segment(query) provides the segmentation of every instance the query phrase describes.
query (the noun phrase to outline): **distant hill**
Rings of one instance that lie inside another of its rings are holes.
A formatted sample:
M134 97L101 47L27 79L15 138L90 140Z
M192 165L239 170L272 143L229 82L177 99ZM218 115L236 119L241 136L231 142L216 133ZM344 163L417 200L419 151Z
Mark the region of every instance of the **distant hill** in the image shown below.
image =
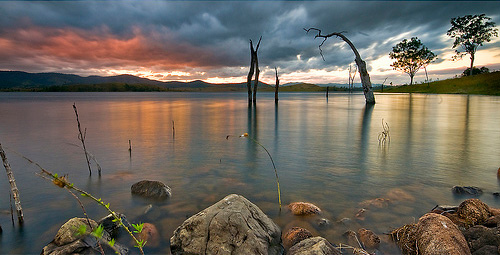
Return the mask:
M72 74L50 73L30 73L18 71L0 71L0 90L23 91L27 90L34 91L241 91L246 90L246 83L230 84L213 84L198 80L189 82L181 82L173 81L163 82L135 76L131 75L121 75L104 77L102 76L92 76L84 77ZM272 86L259 82L259 88L264 89Z
M383 92L412 93L424 93L447 94L471 94L494 95L500 96L500 71L457 78L444 80L421 84L417 84L409 86L407 85L395 87L385 87Z

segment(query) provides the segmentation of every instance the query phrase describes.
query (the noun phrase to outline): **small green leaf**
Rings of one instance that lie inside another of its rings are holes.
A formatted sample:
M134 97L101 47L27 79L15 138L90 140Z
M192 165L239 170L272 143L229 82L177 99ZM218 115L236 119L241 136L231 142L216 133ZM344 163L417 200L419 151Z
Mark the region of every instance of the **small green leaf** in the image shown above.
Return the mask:
M115 239L111 239L111 241L109 241L109 245L112 247L113 247L115 243Z
M54 178L58 178L58 174L56 173L54 173Z
M85 234L86 232L86 225L82 225L84 224L80 225L78 229L76 234L79 236L81 236Z
M84 193L81 193L81 196L87 197L89 196Z
M95 229L94 230L92 233L92 235L93 235L98 238L102 238L104 228L103 228L102 224L100 225Z
M109 203L104 206L108 209L109 209L110 205Z
M117 222L118 220L119 219L115 218L111 221L113 222Z
M73 188L74 184L72 183L68 186L71 188Z

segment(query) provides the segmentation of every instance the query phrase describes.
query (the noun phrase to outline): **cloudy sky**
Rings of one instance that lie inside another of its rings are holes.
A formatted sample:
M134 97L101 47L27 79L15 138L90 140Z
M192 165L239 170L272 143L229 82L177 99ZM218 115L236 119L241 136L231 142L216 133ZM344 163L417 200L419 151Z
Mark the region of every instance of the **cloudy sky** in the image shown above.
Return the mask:
M336 38L329 38L322 48L325 60L321 58L318 47L322 39L314 39L314 33L306 34L303 28L314 27L322 29L324 33L345 31L345 35L353 42L368 65L372 83L392 82L396 84L409 82L409 75L392 70L388 55L394 45L406 38L417 37L432 51L438 55L438 59L427 68L431 79L446 79L461 73L471 63L467 55L462 61L451 61L454 51L452 47L453 40L446 35L452 17L484 13L500 25L500 4L495 1L480 2L454 1L232 1L127 1L0 1L0 70L15 70L31 72L50 72L71 73L85 76L128 74L165 81L172 80L201 80L218 83L246 81L250 61L249 38L256 42L262 35L262 41L258 53L262 80L274 84L274 67L278 67L281 83L293 82L328 83L347 83L349 65L353 63L354 55L344 42ZM500 39L496 38L478 49L475 64L500 71ZM421 70L416 77L417 82L425 80L425 73Z

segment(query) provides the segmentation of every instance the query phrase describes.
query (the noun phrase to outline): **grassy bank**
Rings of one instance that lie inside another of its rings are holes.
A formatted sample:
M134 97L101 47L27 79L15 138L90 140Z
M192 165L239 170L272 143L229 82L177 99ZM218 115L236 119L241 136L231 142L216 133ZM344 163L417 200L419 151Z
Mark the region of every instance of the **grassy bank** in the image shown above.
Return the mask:
M410 86L386 87L383 92L406 93L425 93L448 94L472 94L493 95L500 96L500 71L496 72L476 75L472 76L450 79L432 82L428 84L418 84Z

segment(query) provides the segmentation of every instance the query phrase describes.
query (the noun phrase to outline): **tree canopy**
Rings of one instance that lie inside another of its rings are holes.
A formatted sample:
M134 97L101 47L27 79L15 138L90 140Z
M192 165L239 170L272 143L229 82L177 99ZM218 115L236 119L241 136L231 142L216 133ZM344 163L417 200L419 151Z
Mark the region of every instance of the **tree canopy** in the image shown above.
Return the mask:
M410 85L414 84L413 83L413 78L420 68L425 66L429 64L435 59L436 55L431 51L416 37L412 37L411 40L404 39L403 41L394 46L392 51L389 55L391 59L397 60L391 64L394 70L398 70L408 74L410 77Z
M456 51L455 59L460 59L463 55L469 54L471 59L470 70L472 76L472 73L475 55L478 47L483 45L483 43L490 41L492 37L498 36L498 31L495 27L495 22L489 22L490 18L483 14L479 15L467 15L450 19L452 27L447 31L447 35L455 39L452 48L457 48L458 46L462 46L463 52L458 49L454 50Z

